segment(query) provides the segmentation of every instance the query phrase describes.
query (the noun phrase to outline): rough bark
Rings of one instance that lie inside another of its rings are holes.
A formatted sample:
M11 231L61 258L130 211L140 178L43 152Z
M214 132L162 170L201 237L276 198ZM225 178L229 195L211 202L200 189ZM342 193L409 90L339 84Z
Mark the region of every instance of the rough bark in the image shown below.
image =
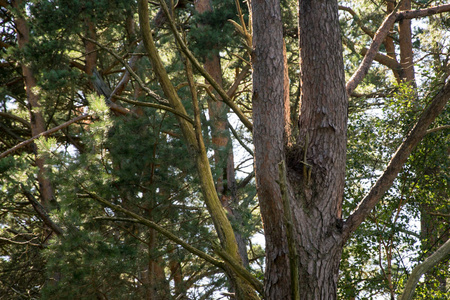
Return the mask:
M341 214L345 177L347 110L348 100L346 94L340 31L338 16L338 6L336 1L309 1L299 0L299 35L301 90L300 104L299 131L297 150L301 155L294 156L295 160L289 162L291 190L294 198L292 202L294 221L296 225L300 271L300 299L335 299L337 290L337 279L342 248L341 231Z
M88 40L85 40L85 70L86 74L92 76L97 63L97 54L96 45ZM86 36L93 40L97 40L96 32L95 29L95 25L92 21L88 20L85 21L86 27Z
M387 56L391 57L398 64L394 42L394 41L391 35L387 35L383 43L385 47ZM401 72L401 67L396 67L398 68L391 68L395 77L398 83L401 81L401 77L399 73ZM386 2L387 8L387 13L389 14L394 10L395 6L393 1L388 1ZM391 27L390 32L393 32L394 24Z
M282 25L279 1L275 0L268 1L252 0L251 5L253 20L253 52L252 56L253 76L253 137L255 149L255 170L258 196L266 241L266 265L264 294L266 299L290 299L290 277L287 240L283 222L283 209L280 189L277 183L278 177L278 163L284 159L284 114L284 70Z

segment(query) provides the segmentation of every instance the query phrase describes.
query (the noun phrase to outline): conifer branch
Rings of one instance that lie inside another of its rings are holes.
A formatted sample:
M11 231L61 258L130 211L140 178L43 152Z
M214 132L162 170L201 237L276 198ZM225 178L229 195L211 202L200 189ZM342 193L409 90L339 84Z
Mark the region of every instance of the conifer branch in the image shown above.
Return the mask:
M116 211L121 212L130 217L137 221L135 221L153 229L165 236L170 240L183 247L183 248L219 268L224 269L225 265L223 261L218 260L206 253L192 246L186 242L179 238L174 234L156 223L149 220L137 214L118 205L112 203L93 192L90 192L84 185L80 184L81 188L93 199L102 204Z
M212 243L212 246L215 253L219 256L226 262L228 266L232 268L235 273L254 287L256 291L262 295L263 295L263 284L257 279L245 268L232 257L225 251L222 250L219 245Z
M193 65L201 74L213 87L221 97L222 99L233 111L248 129L251 131L253 130L253 125L243 113L240 109L227 94L223 89L213 78L201 65L192 53L188 48L181 38L179 34L174 21L166 4L164 0L159 0L162 8L166 14L170 27L173 32L175 38L181 50L191 62Z
M139 85L148 95L156 100L160 103L165 104L169 104L169 101L160 96L147 87L142 80L122 58L116 53L111 49L103 45L92 39L86 37L82 37L83 39L96 44L99 47L103 49L109 53L125 67L126 69L136 81Z
M40 134L36 135L31 138L20 143L4 152L0 154L0 159L1 159L12 153L25 146L31 143L36 139L40 138L42 136L46 136L54 133L72 124L81 120L85 119L91 115L88 114L84 114L80 116L79 116L64 123L49 130L40 133Z
M49 228L58 235L60 236L64 233L63 229L52 220L51 219L46 210L42 205L42 204L38 202L32 194L24 189L23 193L32 205L35 211L38 215Z
M31 128L31 124L26 120L18 116L4 112L0 112L0 116L5 118L9 118L9 119L17 121L21 123L25 126L29 128Z
M153 103L145 102L134 100L129 99L125 97L116 95L111 96L117 99L134 105L137 106L149 107L166 111L170 112L184 119L193 124L194 122L190 117L177 111L172 108L168 106Z
M413 10L403 11L396 14L397 18L396 17L396 21L400 21L404 19L410 19L428 16L441 13L450 11L450 4L444 4L446 5L442 5L423 9Z
M435 119L443 110L450 97L450 78L448 78L446 84L432 100L430 104L425 110L420 117L413 128L408 134L393 156L385 170L372 187L366 196L362 200L353 213L349 216L344 225L343 232L343 241L345 242L349 237L351 233L355 231L366 218L385 193L392 185L398 174L411 153L427 133L427 129Z
M397 11L404 1L405 0L401 0L393 10L386 18L380 27L375 34L372 42L368 50L356 72L352 76L346 85L347 94L350 95L362 81L366 76L381 45L384 40L389 33L390 29L395 22L397 18Z

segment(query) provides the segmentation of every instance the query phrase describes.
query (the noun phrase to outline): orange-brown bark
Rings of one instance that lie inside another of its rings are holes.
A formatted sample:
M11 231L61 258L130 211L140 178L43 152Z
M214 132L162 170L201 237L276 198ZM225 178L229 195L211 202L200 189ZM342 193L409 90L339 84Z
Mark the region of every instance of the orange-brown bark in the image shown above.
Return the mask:
M412 44L411 19L401 19L398 25L399 35L400 57L400 63L402 68L401 77L401 81L413 83L415 78L414 72L413 51ZM404 0L400 9L403 10L411 10L411 0Z
M33 72L26 62L21 63L23 77L30 114L31 136L36 136L45 131L46 126L42 111L42 107L39 102L39 95L37 91L37 83L35 78ZM53 189L51 183L46 174L45 165L45 160L38 155L36 145L33 144L34 151L36 156L35 163L38 168L38 179L41 202L44 207L47 207L54 198ZM16 26L19 49L24 49L29 42L30 38L29 30L26 21L23 17L19 16L14 21ZM22 2L18 0L16 1L12 1L12 6L19 11L21 10Z

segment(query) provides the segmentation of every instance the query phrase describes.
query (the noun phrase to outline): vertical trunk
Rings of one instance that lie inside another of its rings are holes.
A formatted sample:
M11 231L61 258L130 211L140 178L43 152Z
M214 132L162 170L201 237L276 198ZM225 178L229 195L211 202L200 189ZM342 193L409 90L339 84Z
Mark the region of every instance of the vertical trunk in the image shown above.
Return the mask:
M214 101L208 97L208 107L210 120L212 124L211 130L212 132L212 141L214 149L214 158L217 175L216 184L216 189L222 204L228 213L229 220L239 222L239 216L233 208L238 202L236 191L236 184L234 168L234 157L228 122L227 114L229 110L228 106L223 101ZM204 68L221 87L223 87L222 73L220 59L218 54L205 58ZM239 254L245 267L249 265L246 246L245 242L239 232L235 231L236 240L238 245ZM201 14L213 10L209 0L199 0L195 2L195 9ZM216 95L217 99L221 99L220 95Z
M192 125L182 118L178 118L179 124L181 128L188 147L195 158L195 162L205 203L212 218L213 224L221 243L224 252L232 258L237 264L241 263L236 240L233 230L219 199L215 188L210 166L206 151L200 131L196 132ZM157 75L159 81L166 97L167 97L172 108L186 115L185 109L175 89L170 80L157 51L152 37L149 19L148 5L147 1L139 0L138 3L140 27L143 37L143 41L154 71ZM229 266L225 266L227 274L231 278L236 287L236 295L237 299L258 299L253 287L247 282L236 276ZM200 120L196 119L196 122Z
M341 213L345 179L347 108L348 101L346 93L337 1L315 1L299 0L299 38L301 87L298 146L298 150L301 154L293 166L290 176L292 189L295 199L292 204L294 218L298 229L297 233L300 270L300 287L301 299L336 299L339 264L342 250L341 229Z
M398 30L399 28L399 35L400 57L400 63L402 68L401 77L404 82L408 82L414 85L415 73L414 75L413 54L412 44L411 19L404 19L399 21ZM411 10L411 0L404 0L400 9L403 10Z
M85 57L86 55L85 62L85 72L91 77L96 66L97 58L96 45L93 43L89 41L85 41ZM93 22L89 20L85 20L86 26L86 36L90 38L90 39L97 40L95 29L95 26Z
M266 240L266 267L264 293L266 299L290 299L290 277L288 253L288 249L283 221L283 209L280 189L277 183L278 177L278 163L284 159L285 123L284 99L285 95L284 86L284 69L282 24L279 0L273 0L269 1L253 0L251 2L253 33L253 46L254 50L252 55L253 77L253 137L255 149L255 170L258 196Z
M22 66L23 78L28 102L28 106L30 113L31 135L35 136L45 131L45 121L41 110L41 106L39 102L39 96L36 91L37 89L37 84L32 69L23 61ZM45 161L43 158L39 158L36 146L33 142L33 148L36 156L35 163L38 168L38 180L41 203L46 209L54 198L53 189L50 180L47 178L45 168ZM30 37L28 27L24 18L20 16L15 19L19 49L24 49L29 42ZM12 6L19 11L21 11L21 1L12 1Z
M392 37L388 35L384 41L384 45L386 49L386 55L396 60L396 55L394 41ZM389 15L394 9L395 5L393 1L387 1L387 15ZM397 82L401 82L401 77L399 73L401 73L401 70L398 70L392 69L393 74L397 81ZM390 31L392 32L393 26L392 27Z
M336 299L339 264L342 250L341 227L341 210L344 185L346 149L347 98L345 84L337 1L313 1L299 0L299 36L301 83L302 89L301 93L298 140L296 146L288 146L286 158L288 166L288 188L293 220L295 245L298 253L300 299ZM254 54L253 52L253 108L256 180L266 239L265 299L292 299L287 242L283 224L284 216L278 183L277 163L285 158L285 114L284 105L285 93L284 88L283 45L279 1L260 1L252 0Z

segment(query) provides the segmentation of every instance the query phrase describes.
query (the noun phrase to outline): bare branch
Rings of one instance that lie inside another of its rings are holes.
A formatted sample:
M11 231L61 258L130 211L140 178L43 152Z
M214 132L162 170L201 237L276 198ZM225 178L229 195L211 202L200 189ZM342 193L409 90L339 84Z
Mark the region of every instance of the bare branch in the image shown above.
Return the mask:
M409 19L422 17L450 11L450 4L443 5L420 10L398 12L399 7L401 7L403 1L400 1L392 12L392 13L388 15L374 36L372 43L360 65L357 71L353 75L347 83L346 88L349 96L356 88L366 75L382 43L388 34L390 29L395 22L404 19Z
M370 46L370 47L357 70L346 84L346 89L349 96L364 78L368 72L371 65L382 43L386 37L389 33L390 29L395 22L397 17L396 13L399 7L403 1L400 1L392 12L392 13L388 15L376 33Z
M369 214L384 194L392 185L395 179L406 161L413 150L420 142L427 133L427 129L435 119L442 111L450 98L450 77L444 86L438 94L433 99L431 103L422 114L412 130L408 134L403 142L399 147L389 163L386 169L368 193L360 203L356 209L345 222L343 232L343 240L345 241L359 226Z
M72 124L81 120L85 119L91 115L87 114L83 114L60 125L49 130L42 132L39 134L31 138L20 143L4 152L0 154L0 159L1 159L21 148L29 144L35 140L42 136L46 136L54 133Z
M49 228L58 235L60 236L64 233L63 229L52 220L51 219L46 210L35 198L30 192L24 190L24 194L32 205L35 211L38 215Z
M446 5L437 6L429 8L416 10L402 11L397 13L396 16L396 21L400 21L404 19L410 19L423 17L441 13L450 11L450 4L444 4Z
M442 126L441 126L427 130L426 134L428 134L442 130L449 129L450 129L450 125L444 125Z
M113 95L112 98L116 98L117 99L137 106L150 107L167 111L172 113L184 119L193 124L194 121L188 116L179 112L176 110L168 106L153 103L145 102L138 101L129 99L128 98L116 95Z

